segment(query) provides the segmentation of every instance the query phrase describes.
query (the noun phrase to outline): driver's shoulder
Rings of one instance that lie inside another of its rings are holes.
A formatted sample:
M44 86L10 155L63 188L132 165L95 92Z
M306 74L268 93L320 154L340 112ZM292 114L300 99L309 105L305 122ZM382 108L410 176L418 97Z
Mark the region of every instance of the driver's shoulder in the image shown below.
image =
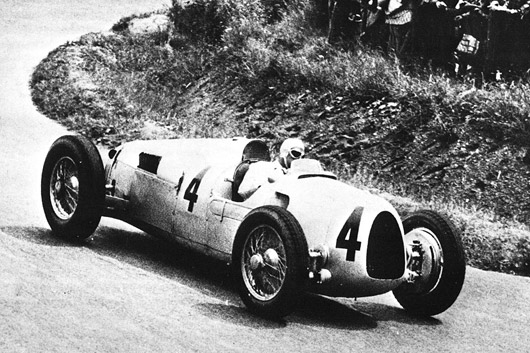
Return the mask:
M254 169L272 170L281 168L281 165L276 161L258 161L251 163L250 167Z

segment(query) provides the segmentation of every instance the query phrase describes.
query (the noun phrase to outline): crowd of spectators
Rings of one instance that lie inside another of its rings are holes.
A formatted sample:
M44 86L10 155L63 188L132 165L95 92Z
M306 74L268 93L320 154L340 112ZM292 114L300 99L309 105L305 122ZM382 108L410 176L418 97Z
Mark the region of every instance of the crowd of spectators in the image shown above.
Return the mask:
M450 75L470 75L480 78L496 74L528 70L530 64L530 0L375 0L325 0L329 14L328 41L332 43L349 43L353 45L359 42L378 47L386 52L391 53L404 65L418 61L435 69L443 70Z

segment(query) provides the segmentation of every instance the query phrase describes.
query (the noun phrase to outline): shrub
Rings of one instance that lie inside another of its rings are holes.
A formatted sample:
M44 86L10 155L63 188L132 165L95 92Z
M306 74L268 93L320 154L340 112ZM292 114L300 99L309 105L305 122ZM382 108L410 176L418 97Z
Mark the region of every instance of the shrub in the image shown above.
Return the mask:
M173 0L173 5L170 14L177 32L185 34L191 40L197 42L206 42L216 44L219 42L229 19L229 15L224 10L222 3L223 0L195 0L191 3L182 4L182 1L177 0Z

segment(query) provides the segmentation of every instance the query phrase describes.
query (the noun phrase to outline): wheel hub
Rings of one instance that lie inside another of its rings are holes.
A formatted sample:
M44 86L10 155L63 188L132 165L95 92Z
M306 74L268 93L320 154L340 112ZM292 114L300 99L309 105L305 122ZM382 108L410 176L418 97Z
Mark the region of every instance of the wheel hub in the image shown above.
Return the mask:
M266 250L264 254L264 262L271 266L276 267L278 266L280 259L279 261L279 256L277 252L273 249L270 248Z
M70 184L73 189L77 190L79 187L79 182L77 177L76 176L72 176L70 179Z
M410 292L419 293L428 293L436 287L442 275L444 264L444 259L441 245L432 231L426 228L417 228L410 232L406 235L407 239L411 240L408 251L409 261L407 268L411 273L409 280L410 284L408 288Z
M260 269L266 265L273 267L277 267L280 261L278 253L273 249L270 248L265 251L263 255L258 253L251 256L250 261L250 270L255 271Z
M250 268L252 271L256 271L258 269L263 267L264 263L263 258L261 255L262 254L254 254L250 259Z

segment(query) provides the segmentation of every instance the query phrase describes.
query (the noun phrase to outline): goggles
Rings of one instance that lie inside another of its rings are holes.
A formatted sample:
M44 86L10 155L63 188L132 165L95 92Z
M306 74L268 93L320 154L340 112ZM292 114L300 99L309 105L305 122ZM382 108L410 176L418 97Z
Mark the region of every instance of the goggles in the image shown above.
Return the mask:
M294 149L293 149L289 151L289 155L294 159L299 159L303 157L304 155L305 154L301 151Z

